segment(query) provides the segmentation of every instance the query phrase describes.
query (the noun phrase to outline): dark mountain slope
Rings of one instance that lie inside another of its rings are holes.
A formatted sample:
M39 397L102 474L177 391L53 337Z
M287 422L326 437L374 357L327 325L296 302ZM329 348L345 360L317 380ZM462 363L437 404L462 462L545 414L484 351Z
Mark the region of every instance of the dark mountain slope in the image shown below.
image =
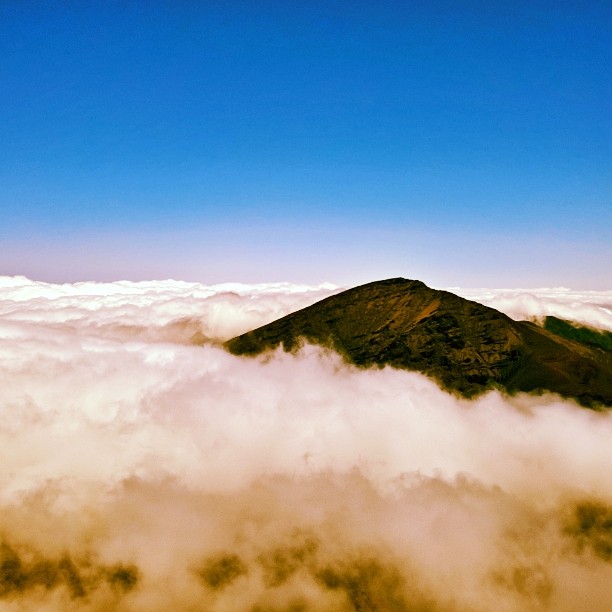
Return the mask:
M445 388L470 396L495 386L511 391L550 391L574 398L586 405L612 405L612 354L597 348L593 348L558 335L528 322L517 322L495 310L444 291L430 289L421 282L397 278L366 284L327 298L313 305L228 341L225 346L236 355L253 355L283 345L285 351L294 351L305 341L329 347L339 352L350 362L360 366L387 365L421 372L433 377Z

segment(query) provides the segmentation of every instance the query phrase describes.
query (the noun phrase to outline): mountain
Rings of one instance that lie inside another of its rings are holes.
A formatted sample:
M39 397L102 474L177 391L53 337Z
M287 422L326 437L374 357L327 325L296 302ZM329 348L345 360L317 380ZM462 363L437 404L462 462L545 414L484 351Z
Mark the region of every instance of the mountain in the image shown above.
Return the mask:
M347 290L228 341L224 346L235 355L255 355L282 345L285 351L296 351L303 342L318 344L337 351L350 363L364 367L389 365L398 368L421 372L434 378L445 389L470 397L491 388L499 388L511 393L551 391L593 407L612 406L612 352L601 346L593 346L569 337L566 329L560 334L526 321L514 321L501 312L445 291L431 289L420 281L396 278L370 283Z

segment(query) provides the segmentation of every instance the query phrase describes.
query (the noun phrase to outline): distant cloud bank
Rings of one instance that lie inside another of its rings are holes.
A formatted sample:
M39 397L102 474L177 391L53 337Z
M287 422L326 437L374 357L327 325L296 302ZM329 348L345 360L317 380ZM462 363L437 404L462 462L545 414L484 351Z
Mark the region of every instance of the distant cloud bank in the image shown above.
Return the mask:
M563 319L570 320L600 329L612 330L612 291L575 291L563 288L537 289L528 290L518 289L455 289L448 289L468 299L473 300L501 311L516 320L526 320L539 319L551 315Z
M338 356L308 345L296 357L280 352L258 359L238 358L224 351L219 342L333 294L341 287L276 284L207 286L176 281L48 284L17 277L0 278L0 604L6 610L52 609L152 611L157 610L414 610L602 610L612 601L612 472L612 413L591 412L552 395L506 397L494 392L470 402L445 393L423 375L389 369L361 370L345 365ZM455 290L460 294L522 319L554 315L612 331L612 292L575 292L564 290Z

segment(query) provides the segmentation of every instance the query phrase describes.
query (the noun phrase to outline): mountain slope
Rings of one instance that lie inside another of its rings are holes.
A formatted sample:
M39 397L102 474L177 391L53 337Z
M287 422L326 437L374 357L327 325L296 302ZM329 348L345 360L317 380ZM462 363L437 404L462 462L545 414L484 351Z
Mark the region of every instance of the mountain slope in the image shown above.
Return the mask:
M350 362L360 366L388 365L421 372L433 377L445 388L470 397L495 385L509 391L551 391L576 399L586 405L612 405L612 354L597 348L592 348L546 330L532 323L514 321L498 311L447 292L431 289L419 281L397 278L366 284L343 292L228 341L225 348L237 355L254 355L282 344L285 351L294 351L304 341L322 345L338 351Z
M612 352L612 332L603 330L597 330L584 325L563 320L553 316L547 316L544 321L543 328L556 334L592 348L598 348L608 352Z

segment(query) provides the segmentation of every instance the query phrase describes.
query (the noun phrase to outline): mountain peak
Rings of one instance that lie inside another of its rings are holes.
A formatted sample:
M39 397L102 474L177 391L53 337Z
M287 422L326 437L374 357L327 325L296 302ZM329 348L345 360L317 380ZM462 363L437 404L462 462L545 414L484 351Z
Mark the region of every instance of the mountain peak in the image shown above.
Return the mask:
M228 341L225 346L236 355L253 355L282 345L285 351L295 351L304 342L317 344L336 350L350 363L363 367L390 365L397 368L418 371L433 377L444 388L469 397L494 387L510 391L550 391L574 398L586 405L612 404L612 354L601 349L591 348L557 335L528 322L517 322L496 310L445 291L432 289L419 280L392 278L362 285L347 290Z

